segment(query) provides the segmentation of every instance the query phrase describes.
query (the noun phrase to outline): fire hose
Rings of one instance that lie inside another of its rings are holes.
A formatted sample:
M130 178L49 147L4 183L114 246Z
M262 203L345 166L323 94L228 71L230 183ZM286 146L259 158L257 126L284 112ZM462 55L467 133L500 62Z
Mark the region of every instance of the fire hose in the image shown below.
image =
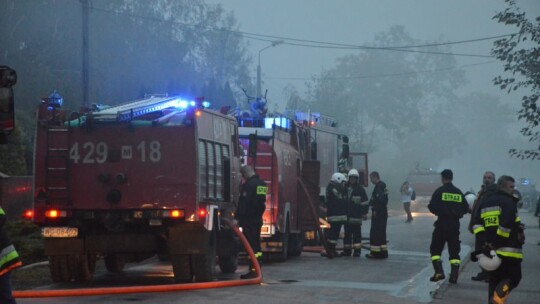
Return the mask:
M143 293L166 292L194 290L230 287L249 285L256 285L262 283L262 274L260 266L251 247L243 234L236 225L234 225L228 221L224 220L225 223L230 226L240 239L249 256L252 263L254 265L257 276L251 279L242 279L223 281L202 282L182 284L152 285L144 286L111 287L95 288L71 289L47 290L35 290L13 291L13 297L18 298L56 297L86 296L105 295L126 294Z

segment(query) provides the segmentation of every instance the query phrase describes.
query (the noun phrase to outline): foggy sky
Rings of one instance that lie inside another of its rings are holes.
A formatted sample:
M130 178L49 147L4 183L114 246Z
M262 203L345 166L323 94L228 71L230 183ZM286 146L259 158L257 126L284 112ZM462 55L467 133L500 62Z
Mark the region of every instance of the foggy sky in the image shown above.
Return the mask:
M515 33L516 28L499 24L491 18L506 7L504 0L370 0L221 0L208 0L207 3L219 3L228 11L232 10L240 24L240 31L245 32L291 38L360 45L372 43L375 34L387 30L393 25L402 25L411 37L427 42L435 40L458 41ZM307 48L280 45L261 52L261 65L263 73L263 90L268 89L269 102L279 102L282 110L286 101L281 91L288 83L293 84L302 95L306 92L304 84L313 75L320 73L322 69L333 67L336 58L355 53L355 51ZM540 189L540 161L521 161L510 158L504 145L499 154L480 150L484 147L467 147L452 159L443 160L440 165L456 169L456 183L466 189L474 186L477 190L484 170L494 170L498 175L510 174L516 177L525 176L536 178ZM477 91L497 96L517 109L520 104L521 94L509 95L493 85L492 79L502 73L502 63L491 58L457 57L459 66L496 61L492 63L464 68L469 84L457 92L461 95ZM451 46L453 53L489 55L493 44L493 40ZM517 0L518 6L532 19L540 15L540 0ZM250 40L250 49L253 59L253 77L255 77L258 51L270 43ZM370 156L371 169L376 169L384 164L382 153ZM382 170L390 174L390 167ZM523 125L516 124L516 131Z

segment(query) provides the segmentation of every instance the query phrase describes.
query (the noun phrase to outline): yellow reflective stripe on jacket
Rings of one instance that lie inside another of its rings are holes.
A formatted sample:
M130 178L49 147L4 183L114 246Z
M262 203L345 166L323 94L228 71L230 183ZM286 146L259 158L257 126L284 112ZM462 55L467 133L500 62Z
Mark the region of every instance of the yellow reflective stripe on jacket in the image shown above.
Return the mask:
M459 265L461 264L461 260L459 259L451 259L450 262L451 265Z
M10 245L6 247L0 252L0 269L5 268L5 265L8 264L19 257L19 256L13 245Z
M482 219L486 217L497 216L498 216L502 213L501 212L499 207L492 207L490 208L486 208L481 210L481 217Z
M4 210L0 207L0 215L5 215L5 214Z
M511 230L511 229L500 226L499 226L497 230L497 235L501 236L502 237L509 238Z
M462 201L462 195L453 193L449 193L443 192L442 195L442 201L447 201L461 203Z
M519 259L523 259L523 255L522 250L518 248L506 247L502 247L498 249L497 248L496 252L499 256L500 255L504 257L507 257Z
M474 225L473 228L473 232L475 235L480 232L485 232L485 228L481 225Z
M336 222L343 221L343 222L347 221L347 216L345 215L339 215L335 216L328 216L327 219L328 222Z
M431 257L432 262L433 261L436 261L441 260L441 256L439 255L435 255Z
M518 217L517 215L515 220L516 224L517 222L521 222L519 215Z
M267 193L267 188L269 187L265 186L257 186L256 191L257 195L266 195Z

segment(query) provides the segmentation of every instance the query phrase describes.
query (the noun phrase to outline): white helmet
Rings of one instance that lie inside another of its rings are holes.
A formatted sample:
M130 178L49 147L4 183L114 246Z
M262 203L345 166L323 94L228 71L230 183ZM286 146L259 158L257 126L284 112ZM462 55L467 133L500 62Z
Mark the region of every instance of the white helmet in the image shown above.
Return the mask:
M334 173L331 178L331 182L337 183L341 183L346 181L346 178L344 174L340 173Z
M351 169L348 173L348 177L355 177L359 178L360 176L359 177L359 172L355 169Z
M497 269L500 265L501 263L501 259L499 258L494 250L490 250L490 257L487 256L483 253L477 254L476 257L478 260L478 262L481 267L482 268L487 271L493 271Z
M465 197L466 200L470 207L471 206L472 208L472 204L473 206L475 199L476 201L476 195L472 193L468 193L470 194L466 194Z

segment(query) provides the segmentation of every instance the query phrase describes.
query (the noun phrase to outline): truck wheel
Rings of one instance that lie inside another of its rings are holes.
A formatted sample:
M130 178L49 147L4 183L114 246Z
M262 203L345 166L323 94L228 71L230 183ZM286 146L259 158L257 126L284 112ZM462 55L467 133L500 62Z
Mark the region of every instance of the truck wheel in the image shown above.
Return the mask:
M238 256L236 255L224 255L218 257L218 262L220 269L222 273L233 273L237 270L238 264Z
M121 255L115 254L109 254L105 256L105 263L106 269L110 272L116 273L117 272L121 272L124 268L125 264L125 260Z
M212 251L206 254L202 254L192 255L193 268L193 272L196 282L205 282L210 281L214 278L215 260L215 252Z
M79 281L87 282L91 280L93 276L95 269L95 257L93 258L86 254L81 255L68 255L69 270L71 277L74 281L81 282Z
M175 279L176 283L188 283L192 282L193 274L191 264L191 260L189 255L175 254L169 256L171 261L172 266Z
M285 229L284 228L285 232L281 232L276 234L275 238L282 243L282 251L277 253L270 253L269 256L269 261L272 262L285 262L287 259L289 244L289 224L288 215L287 217Z
M288 256L297 257L295 256L300 256L303 250L304 242L302 233L290 233L289 236L288 252Z
M67 255L54 255L49 257L49 265L51 277L54 282L70 282L71 277L68 265L68 259Z

